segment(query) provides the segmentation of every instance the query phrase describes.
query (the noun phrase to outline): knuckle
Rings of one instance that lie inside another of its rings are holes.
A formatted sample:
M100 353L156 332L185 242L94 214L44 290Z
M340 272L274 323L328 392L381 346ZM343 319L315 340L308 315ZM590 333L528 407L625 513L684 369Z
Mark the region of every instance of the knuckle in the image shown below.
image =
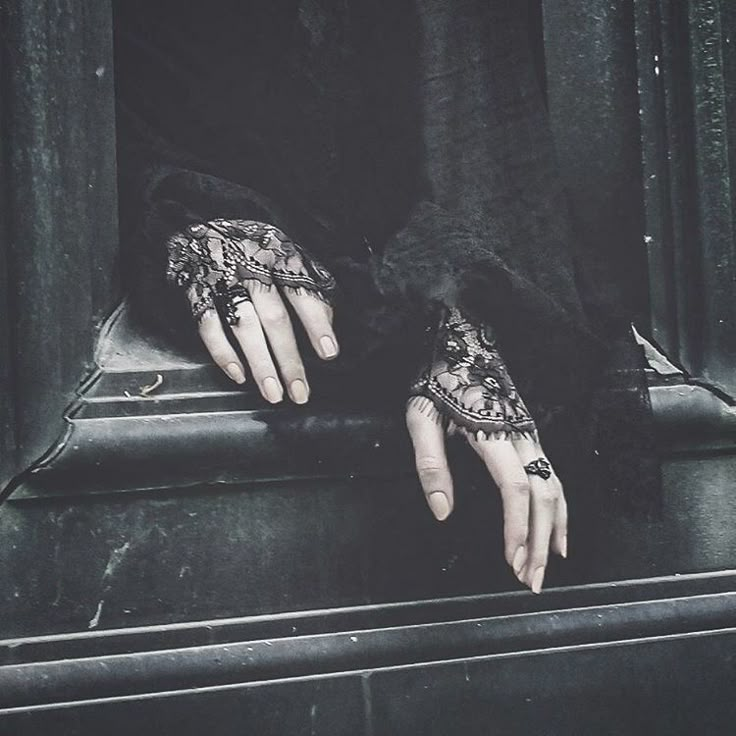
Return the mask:
M276 372L274 367L270 360L258 359L248 363L254 376L258 381L269 376L275 376Z
M549 560L547 553L540 553L538 554L532 554L528 563L527 562L527 567L531 570L536 570L540 568L546 568Z
M418 473L441 472L447 470L447 463L442 458L434 456L423 456L416 457L416 465Z
M282 307L271 307L263 312L261 320L264 326L268 329L279 330L287 326L289 322L288 312Z
M281 371L285 378L290 379L304 376L304 366L298 358L290 358L292 359L282 360L279 364Z
M430 483L434 481L438 478L439 474L436 470L424 468L418 468L417 471L420 481L424 483Z
M531 491L529 480L520 478L507 481L501 485L501 490L511 495L524 496L528 496Z
M558 492L552 486L546 486L545 488L539 491L534 494L535 499L542 505L546 507L552 507L557 503L559 496Z
M446 490L449 486L449 482L446 474L443 472L432 470L424 470L417 473L420 484L424 492L428 494L438 490Z

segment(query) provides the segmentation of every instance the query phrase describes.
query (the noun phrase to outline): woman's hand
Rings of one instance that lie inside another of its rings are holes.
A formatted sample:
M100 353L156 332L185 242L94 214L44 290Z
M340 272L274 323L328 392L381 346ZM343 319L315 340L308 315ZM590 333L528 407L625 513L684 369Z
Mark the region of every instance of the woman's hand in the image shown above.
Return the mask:
M433 360L414 385L407 407L407 424L414 448L418 476L430 509L438 520L443 521L452 513L454 502L453 482L445 450L445 439L448 434L461 433L484 463L501 495L503 505L505 558L520 581L537 593L541 592L550 550L567 557L567 508L562 486L547 460L537 438L536 427L514 386L489 331L474 325L458 310L452 309L439 330Z
M167 244L169 257L168 278L185 289L204 344L215 362L235 382L241 384L246 380L244 366L226 334L223 321L227 322L244 356L262 395L272 404L283 400L285 382L291 400L301 405L309 399L309 386L286 303L290 304L303 326L316 353L324 360L335 358L340 350L332 327L333 313L330 298L335 288L334 279L324 268L277 228L261 222L217 219L206 223L193 225L172 237Z

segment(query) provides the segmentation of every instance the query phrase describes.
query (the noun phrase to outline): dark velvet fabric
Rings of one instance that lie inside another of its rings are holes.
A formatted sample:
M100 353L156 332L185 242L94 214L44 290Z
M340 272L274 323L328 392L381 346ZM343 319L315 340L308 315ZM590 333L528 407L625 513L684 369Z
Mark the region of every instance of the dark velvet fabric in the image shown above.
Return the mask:
M334 272L342 291L337 308L343 371L363 370L388 396L399 397L423 353L424 326L436 303L458 304L496 328L509 369L540 424L543 442L559 467L588 484L592 454L591 398L628 329L626 304L614 315L595 304L599 288L582 280L575 261L578 249L595 249L597 244L574 242L529 38L526 1L514 0L213 0L184 3L177 0L119 0L115 5L116 74L119 109L119 158L123 236L134 301L142 314L157 318L162 326L191 333L183 296L163 283L166 238L188 224L218 217L265 220L282 228ZM637 355L627 350L629 368Z

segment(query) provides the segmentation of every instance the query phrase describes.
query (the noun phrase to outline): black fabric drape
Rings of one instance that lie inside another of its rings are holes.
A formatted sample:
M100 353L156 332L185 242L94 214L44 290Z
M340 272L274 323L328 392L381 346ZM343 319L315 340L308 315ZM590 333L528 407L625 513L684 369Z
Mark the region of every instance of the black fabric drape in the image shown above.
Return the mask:
M189 324L183 296L163 284L166 238L191 223L221 217L264 220L279 226L327 265L343 288L337 311L347 371L374 358L369 372L388 394L399 397L422 354L423 329L434 304L460 305L496 329L511 372L539 421L543 443L563 471L589 484L592 457L591 400L628 329L626 304L614 316L595 305L596 288L581 289L575 249L597 246L574 241L532 54L524 3L517 0L214 0L184 4L173 0L119 0L115 9L121 211L131 282L142 315L157 315L164 328L186 329ZM637 354L626 349L628 369Z

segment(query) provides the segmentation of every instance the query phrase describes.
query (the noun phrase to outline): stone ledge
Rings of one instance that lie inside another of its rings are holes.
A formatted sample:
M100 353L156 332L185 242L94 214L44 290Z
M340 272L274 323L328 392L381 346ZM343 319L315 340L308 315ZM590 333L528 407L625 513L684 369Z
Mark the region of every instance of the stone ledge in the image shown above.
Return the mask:
M0 642L0 713L12 709L144 695L249 683L262 683L329 674L372 671L574 647L587 647L716 632L731 628L736 610L735 576L728 573L550 590L542 599L523 594L503 594L462 599L430 601L222 621Z

